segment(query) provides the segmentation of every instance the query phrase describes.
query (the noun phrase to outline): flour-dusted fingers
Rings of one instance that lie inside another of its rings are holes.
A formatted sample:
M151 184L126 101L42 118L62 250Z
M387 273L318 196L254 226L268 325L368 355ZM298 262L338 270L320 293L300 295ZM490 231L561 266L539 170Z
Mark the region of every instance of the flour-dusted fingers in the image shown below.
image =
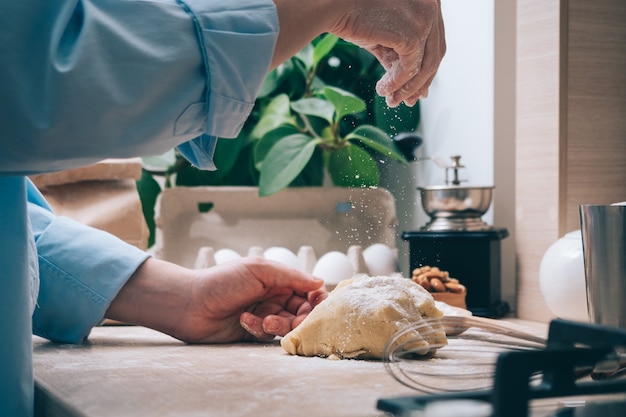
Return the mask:
M428 90L439 68L442 59L446 52L445 33L440 10L437 17L432 23L432 26L425 28L426 34L424 39L416 38L416 45L407 53L397 52L397 59L390 63L382 64L388 71L376 85L376 91L382 96L386 97L387 104L392 108L404 101L407 106L414 106L420 98L425 98L428 94ZM391 54L387 53L385 56L388 60Z
M269 315L262 318L251 313L247 312L240 315L240 324L256 341L265 342L274 340L276 336L283 336L290 332L295 326L294 324L296 317L291 314L281 313L277 315ZM298 324L304 319L302 318L297 321Z
M263 342L268 342L273 340L276 335L266 332L263 327L263 323L264 319L257 316L249 312L245 312L241 314L239 319L241 327L247 331L251 337L244 338L244 341L251 341L251 340Z
M430 86L435 76L435 74L433 74L433 75L427 83L426 87L425 87L416 94L409 98L404 100L405 105L411 107L415 106L420 99L424 99L428 97L429 91Z
M296 0L273 0L277 7L281 31L276 45L271 67L273 68L298 51L313 38L323 33L331 33L368 51L376 57L386 71L376 87L377 93L386 98L390 105L395 106L403 101L416 102L415 95L423 96L428 90L429 80L437 70L445 52L445 35L440 0L344 0L340 1L322 0L307 2ZM310 19L314 15L317 19Z

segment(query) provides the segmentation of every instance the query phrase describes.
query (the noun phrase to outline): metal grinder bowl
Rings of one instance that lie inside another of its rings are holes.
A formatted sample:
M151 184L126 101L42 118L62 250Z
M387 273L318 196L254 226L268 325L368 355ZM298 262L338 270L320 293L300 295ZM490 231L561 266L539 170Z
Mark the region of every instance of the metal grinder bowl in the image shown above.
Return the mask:
M491 205L494 186L469 186L445 185L443 186L435 186L417 187L421 195L422 208L432 220L421 229L423 230L441 231L454 230L468 231L487 230L492 228L482 221L481 217L485 214Z

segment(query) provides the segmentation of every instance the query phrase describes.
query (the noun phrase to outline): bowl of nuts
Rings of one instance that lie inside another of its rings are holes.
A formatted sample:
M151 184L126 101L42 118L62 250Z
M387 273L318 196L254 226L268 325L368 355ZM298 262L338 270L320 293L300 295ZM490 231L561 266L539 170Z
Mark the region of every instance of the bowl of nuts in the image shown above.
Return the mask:
M423 266L414 269L412 272L412 280L430 292L435 300L440 301L455 307L466 309L466 297L467 291L466 287L459 282L459 280L450 276L448 271L444 271L437 267Z

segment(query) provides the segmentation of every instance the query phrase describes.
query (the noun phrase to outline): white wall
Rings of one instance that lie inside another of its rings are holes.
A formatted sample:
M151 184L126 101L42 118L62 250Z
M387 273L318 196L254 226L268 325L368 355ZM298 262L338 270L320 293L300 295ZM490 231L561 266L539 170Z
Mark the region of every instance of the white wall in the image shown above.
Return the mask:
M461 155L466 169L461 172L462 178L468 180L468 185L493 185L493 64L494 60L493 45L493 0L447 0L442 3L446 32L447 52L431 87L428 98L421 100L422 117L419 130L424 140L423 144L416 152L417 157L438 156L447 159L452 155ZM429 219L421 208L416 187L427 185L444 185L445 172L430 161L412 163L407 166L393 165L383 174L383 185L391 190L397 198L397 208L402 230L414 230L425 224ZM491 224L492 213L487 213L484 220Z
M446 31L447 52L431 88L429 96L421 102L422 120L421 127L425 142L420 151L421 155L447 157L460 154L466 169L461 172L470 185L493 185L493 64L494 60L493 41L493 0L447 0L442 2ZM443 170L439 169L432 163L419 163L416 171L419 185L435 185L444 183Z
M499 187L494 180L494 26L495 0L444 0L442 4L446 30L447 52L430 90L429 97L421 101L422 118L420 128L424 143L416 152L417 157L438 156L447 159L452 155L461 155L466 169L461 171L462 178L467 180L467 185L496 185L492 207L482 220L497 227L513 228L513 224L493 224L494 209ZM423 211L416 187L427 185L443 185L445 180L444 170L439 168L431 161L422 161L403 166L395 163L384 172L382 185L391 190L396 197L399 223L399 233L406 230L417 230L429 220ZM404 273L408 274L408 243L398 239L400 265ZM513 284L503 283L503 298L512 303ZM514 201L509 201L510 209L514 212ZM506 1L514 8L515 0ZM506 266L514 269L514 264Z

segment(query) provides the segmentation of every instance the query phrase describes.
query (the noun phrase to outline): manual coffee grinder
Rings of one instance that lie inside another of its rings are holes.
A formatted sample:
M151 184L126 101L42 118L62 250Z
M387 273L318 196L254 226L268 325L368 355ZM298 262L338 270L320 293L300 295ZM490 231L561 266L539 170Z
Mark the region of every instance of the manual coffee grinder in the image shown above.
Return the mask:
M436 161L438 166L445 169L445 185L418 187L421 197L422 207L430 218L429 222L416 231L404 231L401 237L409 243L409 254L410 272L423 265L435 266L447 271L467 287L467 307L474 315L488 317L502 317L510 311L508 303L501 301L501 240L509 236L506 229L489 226L481 218L489 208L492 200L494 186L461 186L463 180L459 179L459 171L464 168L460 161L461 156L452 156L449 164L438 158L424 158Z

